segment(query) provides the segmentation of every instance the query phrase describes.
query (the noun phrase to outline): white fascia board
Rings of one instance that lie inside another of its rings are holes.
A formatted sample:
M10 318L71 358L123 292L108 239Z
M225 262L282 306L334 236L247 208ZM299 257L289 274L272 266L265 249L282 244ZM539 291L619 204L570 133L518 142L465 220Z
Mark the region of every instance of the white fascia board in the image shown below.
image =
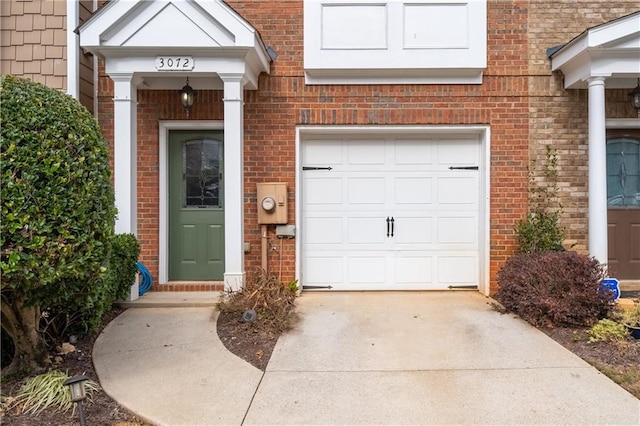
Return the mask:
M446 84L482 84L483 69L441 69L437 70L427 69L351 69L347 70L325 69L306 69L305 74L305 83L309 85L332 84Z
M632 34L636 34L640 33L640 12L632 15L598 26L588 30L589 38L589 47L595 47L602 46L615 41L627 37Z
M158 72L155 67L155 56L141 57L126 56L110 57L105 66L107 74L118 73L134 73L142 75L149 74L172 76L189 75L227 73L245 73L245 66L244 55L235 57L198 57L194 59L195 65L193 71L187 72L174 72L170 71L164 72Z
M133 1L125 1L113 0L109 2L79 28L81 46L85 49L95 54L96 49L102 46L102 35L111 28L114 23L118 21L121 17L125 16L141 2L145 2L141 0Z

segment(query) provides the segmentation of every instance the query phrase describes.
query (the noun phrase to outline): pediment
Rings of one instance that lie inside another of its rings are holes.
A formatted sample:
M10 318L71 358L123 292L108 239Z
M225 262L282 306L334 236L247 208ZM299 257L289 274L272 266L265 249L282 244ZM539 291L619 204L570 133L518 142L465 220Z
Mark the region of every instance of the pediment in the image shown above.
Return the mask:
M204 16L194 16L171 2L167 2L160 8L152 7L148 9L154 9L133 18L127 26L115 26L103 35L103 46L118 46L131 48L160 46L167 47L229 47L235 45L235 38L233 33L217 20Z
M550 56L553 71L561 70L565 77L565 88L584 88L589 77L606 77L608 88L634 88L640 75L640 11L609 22L588 29L561 47L552 49Z
M125 1L113 0L100 10L80 28L81 44L87 50L110 47L125 47L129 49L151 47L254 47L257 31L240 16L220 0L185 0L179 1L163 0L145 1L147 0Z
M194 77L209 77L221 73L242 73L249 79L251 87L256 87L258 74L269 71L271 61L267 48L262 41L257 30L222 0L111 0L79 28L80 45L84 50L106 59L107 72L132 73L146 77L157 72L153 65L155 57L162 55L175 55L197 57L196 66L190 73Z

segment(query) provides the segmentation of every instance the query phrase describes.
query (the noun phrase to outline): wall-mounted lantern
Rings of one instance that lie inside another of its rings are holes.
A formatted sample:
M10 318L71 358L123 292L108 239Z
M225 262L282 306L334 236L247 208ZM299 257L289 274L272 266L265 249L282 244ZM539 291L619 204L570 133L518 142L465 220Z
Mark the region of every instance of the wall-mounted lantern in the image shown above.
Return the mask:
M638 83L635 89L629 93L629 97L631 98L631 102L633 106L636 110L638 112L640 112L640 78L638 78Z
M194 98L195 92L189 84L189 80L187 77L186 84L180 91L181 102L188 116L191 109L194 103Z

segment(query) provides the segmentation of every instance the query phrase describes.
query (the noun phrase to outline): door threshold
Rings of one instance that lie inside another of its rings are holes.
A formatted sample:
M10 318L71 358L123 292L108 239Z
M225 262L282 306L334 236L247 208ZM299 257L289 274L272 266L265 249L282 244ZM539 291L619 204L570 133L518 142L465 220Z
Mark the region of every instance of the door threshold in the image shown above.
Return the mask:
M224 281L170 281L163 284L156 285L152 289L153 291L168 292L214 291L219 292L224 290Z

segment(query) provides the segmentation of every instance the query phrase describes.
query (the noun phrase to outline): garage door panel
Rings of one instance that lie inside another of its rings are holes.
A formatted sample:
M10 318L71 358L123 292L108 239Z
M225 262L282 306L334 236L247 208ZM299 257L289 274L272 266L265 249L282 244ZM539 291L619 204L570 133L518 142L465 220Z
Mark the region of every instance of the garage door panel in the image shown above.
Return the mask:
M348 198L348 204L378 204L380 205L385 203L385 193L384 188L385 182L385 178L347 178Z
M347 147L347 161L349 165L381 165L385 163L385 143L373 143L369 140L363 140L361 141L350 141Z
M433 179L428 177L421 177L413 178L401 177L394 179L395 196L394 200L396 204L431 204L433 201L433 192L432 187L433 183Z
M424 140L400 140L395 142L395 165L428 165L433 164L433 145Z
M348 279L349 284L360 284L364 283L369 284L385 284L387 281L387 271L386 254L379 254L381 255L359 256L348 256L346 259L347 263Z
M438 244L476 244L478 232L477 227L477 217L437 217L437 240Z
M420 255L397 257L395 260L395 282L398 284L428 284L433 282L433 257L420 252Z
M476 206L477 204L477 191L478 193L477 179L474 175L469 177L443 177L437 178L436 184L437 188L437 201L439 205L456 204L466 204Z
M474 252L466 255L452 251L450 255L439 254L436 262L438 271L438 282L442 284L453 285L476 285L478 281L477 273L478 274L477 256Z
M433 219L430 217L418 217L394 216L394 242L397 244L414 245L418 245L422 246L431 244L433 241ZM401 249L409 249L411 248L406 246Z
M336 256L332 257L326 253L318 253L318 256L307 256L304 262L305 276L305 282L311 285L332 285L337 283L341 283L344 281L342 265L343 261L342 257Z
M444 139L437 144L437 160L438 164L447 165L478 165L479 157L478 143L477 139L452 139L450 140Z
M343 202L342 179L338 178L317 178L309 177L306 181L305 203L309 206L316 205L341 205Z
M305 165L337 165L342 164L343 160L343 145L342 141L328 140L317 139L306 141L302 157L303 161Z
M323 244L340 244L344 241L342 229L343 217L307 217L304 223L305 237L305 242L310 245Z
M348 243L356 245L367 244L371 244L384 245L387 241L388 237L386 235L386 220L382 217L349 217L347 220ZM353 248L358 250L361 248Z

